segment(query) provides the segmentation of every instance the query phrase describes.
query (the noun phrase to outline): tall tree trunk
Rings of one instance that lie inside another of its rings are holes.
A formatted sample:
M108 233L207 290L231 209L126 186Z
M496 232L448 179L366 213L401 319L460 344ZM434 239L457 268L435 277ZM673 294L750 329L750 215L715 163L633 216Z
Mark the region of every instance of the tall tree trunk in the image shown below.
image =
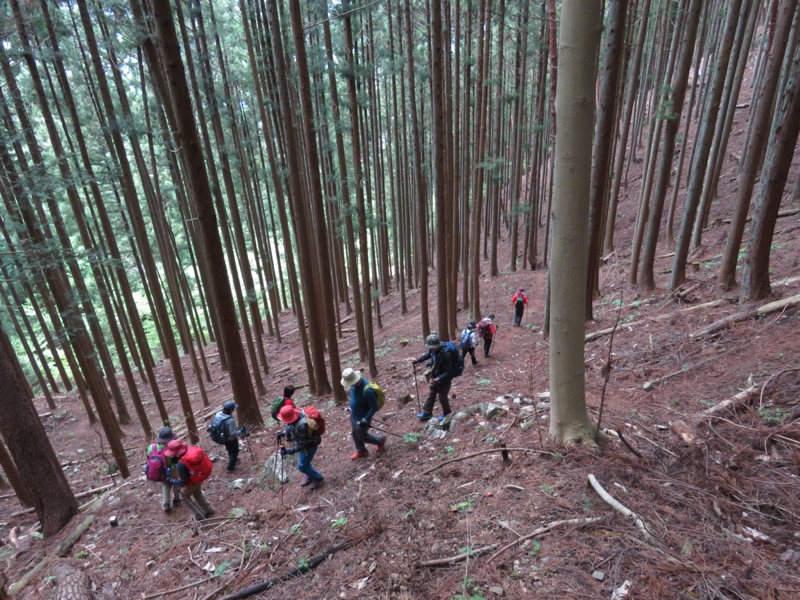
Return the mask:
M601 236L601 227L607 207L609 169L612 156L613 138L616 121L619 77L623 62L623 48L628 0L612 0L610 10L602 73L600 75L600 104L596 121L590 192L590 225L588 247L589 247L586 290L585 318L590 321L593 317L592 310L593 300L598 289Z
M559 73L556 98L557 133L552 216L552 243L550 289L551 304L550 383L552 406L549 436L558 444L590 440L593 432L587 413L585 399L584 346L584 316L588 246L588 225L595 84L602 19L600 6L580 0L564 0L559 38Z
M754 187L768 138L769 122L774 110L776 93L780 71L795 14L798 6L798 0L784 0L781 4L771 50L768 57L763 79L754 102L755 112L750 121L747 137L749 141L744 147L744 156L741 164L737 188L736 206L728 233L718 276L718 280L723 289L730 290L735 283L735 275L743 233Z
M787 82L779 100L779 109L770 139L762 174L756 197L756 201L747 253L744 263L740 296L741 301L759 300L767 296L771 290L769 279L769 263L771 246L775 225L800 131L800 121L797 117L800 112L800 44L795 44L795 49L787 73Z
M205 256L209 262L212 281L212 294L216 301L226 353L228 358L231 381L234 398L239 406L240 421L249 424L263 424L243 348L226 269L209 183L193 113L185 108L191 106L191 101L170 6L165 3L155 3L153 11L158 39L158 46L164 66L168 88L162 91L162 97L171 98L176 117L177 135L189 178L197 216L203 237ZM159 64L151 64L151 70L155 71L163 67ZM185 412L191 412L191 406L184 406ZM133 10L138 12L142 9L137 6ZM145 15L140 13L138 17L143 19ZM132 0L137 5L139 0Z
M695 159L691 172L691 176L685 199L683 218L676 246L669 288L674 291L685 281L686 263L693 229L709 159L709 155L723 91L739 18L739 9L742 0L729 0L728 5L729 11L719 52L720 58L715 67L711 88L706 97L706 109L699 137L695 143Z

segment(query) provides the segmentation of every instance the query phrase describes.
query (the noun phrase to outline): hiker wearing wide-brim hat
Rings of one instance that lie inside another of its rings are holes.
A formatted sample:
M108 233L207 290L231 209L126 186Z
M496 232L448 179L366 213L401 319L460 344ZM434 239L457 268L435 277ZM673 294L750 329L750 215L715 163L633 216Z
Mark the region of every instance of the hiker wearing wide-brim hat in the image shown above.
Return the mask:
M377 392L362 375L360 371L348 368L342 372L341 383L345 390L349 390L350 398L350 414L351 434L357 451L351 455L351 460L356 460L367 457L369 453L365 444L376 444L378 453L382 452L386 443L386 436L376 437L369 433L372 418L379 409Z
M148 460L148 465L147 469L151 469L151 458L154 458L155 463L159 470L159 475L154 476L146 471L148 479L155 481L159 481L156 477L160 476L160 481L162 489L162 507L165 512L170 512L173 506L179 503L180 499L176 489L165 480L169 475L169 470L174 462L165 455L167 444L175 439L174 431L169 427L163 427L158 433L155 439L146 449L146 453ZM163 455L163 459L159 458Z
M278 419L287 426L275 435L279 442L284 438L294 444L290 447L280 446L279 451L281 456L289 455L297 453L299 457L297 469L307 477L301 485L316 489L322 485L324 478L322 474L315 470L311 464L321 441L321 436L312 431L302 410L295 407L286 405L278 413Z
M167 446L164 455L175 459L174 476L167 479L168 483L173 486L180 486L182 498L188 501L193 510L201 517L207 517L215 513L215 509L210 504L202 490L202 483L210 476L212 469L212 464L207 454L198 446L189 446L180 440L172 440Z

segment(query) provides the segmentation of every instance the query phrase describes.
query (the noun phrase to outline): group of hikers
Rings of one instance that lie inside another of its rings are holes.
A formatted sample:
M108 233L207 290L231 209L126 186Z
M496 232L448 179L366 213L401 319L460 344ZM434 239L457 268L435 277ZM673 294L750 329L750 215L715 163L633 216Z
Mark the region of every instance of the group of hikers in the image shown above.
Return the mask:
M212 472L212 461L200 446L190 446L177 439L171 427L163 427L154 442L147 446L146 479L162 483L162 509L167 513L184 500L197 515L204 518L216 512L202 492L202 484ZM449 394L454 378L462 375L465 357L469 354L473 365L477 364L475 353L479 338L483 340L484 357L488 358L497 330L494 313L490 313L479 322L470 321L462 332L459 341L460 351L451 341L443 342L438 334L429 334L425 341L425 353L411 361L412 365L426 363L424 376L429 386L428 394L417 418L421 421L431 420L437 399L443 411L437 420L442 423L451 412ZM313 467L312 463L325 431L325 420L315 407L298 408L293 399L296 387L289 384L270 407L271 417L285 426L274 435L279 457L298 454L297 468L306 478L299 484L312 490L319 488L326 478ZM370 434L373 419L384 403L384 393L376 383L370 382L357 370L347 368L342 372L341 384L349 394L351 436L355 447L351 460L356 461L369 456L368 444L375 446L377 455L385 451L387 437ZM233 413L238 406L234 401L226 401L213 418L207 430L212 441L224 446L228 454L227 471L235 473L240 449L239 440L248 436L245 426L237 428ZM519 327L528 301L523 288L519 288L512 298L515 326Z

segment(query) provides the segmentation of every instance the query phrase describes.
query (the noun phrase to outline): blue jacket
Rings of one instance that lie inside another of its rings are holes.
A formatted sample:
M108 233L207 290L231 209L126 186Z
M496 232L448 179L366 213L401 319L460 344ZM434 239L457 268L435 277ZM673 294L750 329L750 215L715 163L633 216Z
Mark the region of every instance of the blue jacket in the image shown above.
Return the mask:
M359 382L350 388L350 409L352 418L356 420L365 420L369 422L378 410L378 405L376 393L373 389L367 387L368 382L363 376Z

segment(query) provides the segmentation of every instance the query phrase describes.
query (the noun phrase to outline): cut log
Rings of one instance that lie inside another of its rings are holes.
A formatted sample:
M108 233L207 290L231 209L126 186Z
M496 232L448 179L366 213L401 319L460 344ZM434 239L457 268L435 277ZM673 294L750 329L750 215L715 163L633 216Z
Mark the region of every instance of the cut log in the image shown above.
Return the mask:
M796 304L800 303L800 294L799 294L759 306L756 310L759 315L766 315Z
M731 325L749 319L755 318L758 314L757 309L753 309L727 316L689 334L690 339L695 339L707 336L718 332L729 327Z

